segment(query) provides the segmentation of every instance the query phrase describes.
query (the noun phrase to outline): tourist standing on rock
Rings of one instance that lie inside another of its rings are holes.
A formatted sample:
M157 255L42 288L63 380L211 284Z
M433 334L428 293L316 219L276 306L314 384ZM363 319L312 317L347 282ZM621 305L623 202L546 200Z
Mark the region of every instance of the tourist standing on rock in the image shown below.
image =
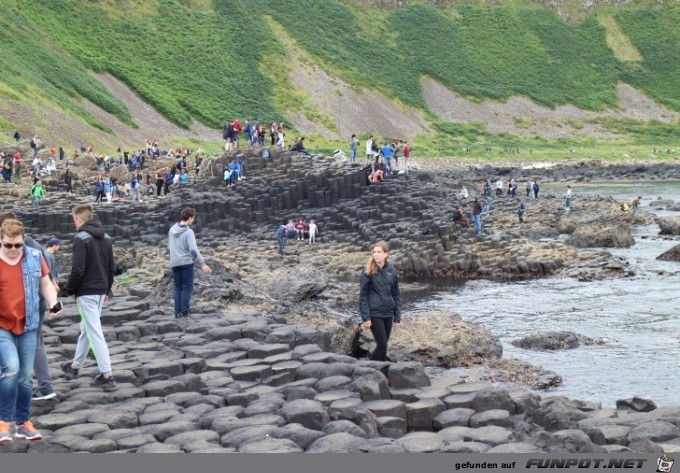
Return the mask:
M15 144L19 145L18 144L21 138L21 135L19 131L15 131L15 132L13 136L15 140Z
M384 158L385 166L385 170L387 175L392 175L392 166L391 161L393 153L393 148L386 143L385 142L380 152Z
M499 177L497 181L496 182L496 196L498 196L502 195L503 191L504 183L503 185L503 180Z
M398 172L401 174L408 174L409 168L409 162L411 149L409 145L406 141L403 141L403 156L401 164L401 170Z
M374 136L372 134L369 139L366 142L366 164L368 165L372 164L372 163L374 159L377 155L374 150L375 140Z
M94 184L96 193L96 198L95 203L98 203L103 202L105 196L104 185L103 177L99 176L96 180Z
M65 173L64 174L64 184L66 184L66 192L73 194L73 174L70 169L67 169Z
M66 288L67 294L75 298L81 318L80 331L73 360L62 365L62 370L71 378L77 377L80 369L85 363L89 350L93 352L100 373L92 380L91 385L112 388L116 384L112 373L108 347L103 332L100 319L103 306L109 299L114 279L115 266L112 240L106 233L100 221L94 219L92 206L87 204L74 207L71 215L77 231L73 239L71 270Z
M30 193L34 200L34 208L40 208L41 199L44 197L45 193L44 189L42 185L42 181L38 178L31 188Z
M397 270L387 262L389 254L389 248L386 242L378 242L373 246L372 253L360 278L360 313L363 322L362 326L365 330L370 328L377 346L369 359L377 361L386 361L388 343L393 324L399 325L401 317L401 303Z
M33 400L48 400L56 397L49 369L49 364L46 354L42 329L47 304L41 298L40 305L40 324L38 332L34 368L34 372L39 386L33 392ZM45 260L49 270L49 276L57 295L59 291L59 277L57 264L54 255L60 248L61 240L55 237L50 238L47 243L46 251L43 251L42 247L29 237L26 237L25 241L26 245L40 250Z
M565 194L565 210L566 212L570 212L571 208L571 204L572 192L570 185L567 185L567 190Z
M49 269L40 251L25 245L23 223L11 218L3 221L0 229L0 308L0 370L3 374L0 378L0 443L12 442L11 430L14 426L14 437L29 440L37 440L42 438L29 419L32 396L32 381L40 316L39 299L41 295L47 300L51 316L59 315L62 309L53 285L49 278Z
M533 186L534 199L538 199L538 194L540 189L539 184L537 180L535 180Z
M473 214L473 218L475 225L476 234L479 235L482 231L482 222L481 217L482 211L482 207L480 203L477 198L474 198L472 209Z
M523 218L525 210L524 204L522 203L520 203L517 208L517 214L519 219L519 223L521 224L524 223L524 219Z
M192 208L183 208L180 214L180 221L171 227L168 238L168 244L170 256L170 262L173 274L174 290L175 318L185 317L189 316L191 294L193 290L194 272L194 262L197 262L205 273L212 273L211 269L204 261L198 249L193 231L190 227L195 222L196 210Z
M309 243L311 244L316 242L316 236L318 233L318 227L316 224L314 219L310 219L309 227L308 232L309 230Z
M642 198L641 196L637 196L637 197L631 200L629 204L629 205L632 210L632 215L635 215L638 207Z
M21 178L22 165L21 164L22 157L21 153L18 151L14 154L13 158L14 162L14 171L15 179L16 183L19 183Z
M352 134L350 141L350 162L351 164L355 164L359 145L360 145L360 140L358 139L356 134Z

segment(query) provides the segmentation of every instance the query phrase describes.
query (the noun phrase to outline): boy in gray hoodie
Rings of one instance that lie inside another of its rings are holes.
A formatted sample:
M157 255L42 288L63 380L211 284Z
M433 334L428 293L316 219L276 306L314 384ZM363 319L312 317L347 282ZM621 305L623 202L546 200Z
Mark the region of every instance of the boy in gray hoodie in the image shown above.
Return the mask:
M174 283L175 318L188 317L191 295L193 290L194 270L194 262L198 262L205 273L212 273L211 269L204 261L197 247L194 233L190 226L195 222L196 210L192 208L184 208L180 214L180 222L172 226L169 232L168 243L170 258L170 264L172 268Z

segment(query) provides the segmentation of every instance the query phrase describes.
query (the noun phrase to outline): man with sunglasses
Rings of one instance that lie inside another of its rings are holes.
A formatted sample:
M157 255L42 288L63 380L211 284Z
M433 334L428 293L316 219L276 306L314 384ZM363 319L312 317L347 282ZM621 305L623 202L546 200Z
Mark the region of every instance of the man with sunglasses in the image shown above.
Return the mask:
M32 379L39 324L39 295L43 295L49 305L51 315L56 316L61 313L61 305L57 299L57 294L49 276L49 270L41 252L25 245L25 237L23 224L15 219L5 219L0 228L0 305L3 309L0 314L0 443L12 442L11 430L14 426L14 437L30 440L42 439L42 435L34 427L29 419L32 394Z

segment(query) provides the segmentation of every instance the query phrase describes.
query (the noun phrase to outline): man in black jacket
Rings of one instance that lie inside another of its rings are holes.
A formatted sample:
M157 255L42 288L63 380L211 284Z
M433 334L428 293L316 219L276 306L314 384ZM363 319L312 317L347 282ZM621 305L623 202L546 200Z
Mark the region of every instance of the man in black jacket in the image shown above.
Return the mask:
M71 213L78 233L73 237L71 271L67 286L67 294L75 297L81 317L80 332L73 361L62 365L63 372L74 378L85 362L89 349L93 351L100 373L92 382L93 385L99 385L107 388L115 386L115 381L112 375L108 348L102 330L100 318L103 305L108 299L114 279L114 260L112 240L105 232L101 222L94 220L92 206L88 204L75 207Z

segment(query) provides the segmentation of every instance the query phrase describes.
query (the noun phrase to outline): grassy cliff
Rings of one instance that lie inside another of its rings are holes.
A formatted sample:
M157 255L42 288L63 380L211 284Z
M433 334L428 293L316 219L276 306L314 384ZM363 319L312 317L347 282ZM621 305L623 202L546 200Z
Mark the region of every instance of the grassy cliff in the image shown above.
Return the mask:
M431 77L450 89L473 100L505 100L518 94L550 108L569 103L591 111L617 106L616 87L619 82L631 84L658 102L680 112L680 4L673 2L655 7L631 2L620 8L606 6L593 10L579 22L565 22L557 12L531 2L509 2L496 7L453 2L413 2L405 8L376 9L366 3L319 0L0 0L0 96L22 103L38 104L46 101L100 129L107 129L79 104L84 98L126 123L133 123L128 110L90 72L107 72L119 79L176 125L188 127L193 119L217 129L224 120L240 117L283 119L294 103L311 117L320 115L269 66L282 63L284 56L274 30L279 27L327 71L356 87L373 89L423 111L443 134L460 133L460 126L438 122L429 111L419 83L423 76ZM611 122L606 125L639 137L677 133L674 127ZM625 56L617 53L616 38L623 38L636 54ZM466 134L478 141L484 138L483 126ZM0 129L11 130L13 124L0 118Z

